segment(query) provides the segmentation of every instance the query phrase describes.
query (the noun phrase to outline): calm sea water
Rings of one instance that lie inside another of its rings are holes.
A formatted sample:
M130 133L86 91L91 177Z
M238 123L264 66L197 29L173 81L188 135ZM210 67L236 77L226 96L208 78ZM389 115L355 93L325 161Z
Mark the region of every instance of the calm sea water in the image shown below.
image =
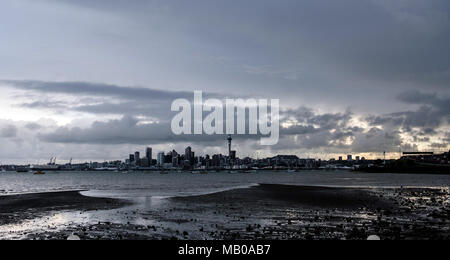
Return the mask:
M402 186L435 187L450 187L450 176L443 175L397 174L378 174L356 173L344 171L306 171L297 173L279 172L268 172L231 174L225 173L210 173L205 175L186 173L171 173L167 175L154 173L84 172L50 172L45 175L35 175L28 173L4 172L0 174L0 195L57 191L68 190L89 190L94 195L122 198L145 197L159 197L182 196L203 194L243 187L247 187L258 184L280 184L351 187L397 187Z

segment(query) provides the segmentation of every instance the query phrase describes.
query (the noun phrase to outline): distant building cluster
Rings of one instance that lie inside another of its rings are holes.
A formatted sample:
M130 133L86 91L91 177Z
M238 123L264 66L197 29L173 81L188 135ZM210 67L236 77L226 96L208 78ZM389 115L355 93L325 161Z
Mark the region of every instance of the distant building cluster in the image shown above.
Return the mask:
M147 170L254 170L269 170L286 169L290 170L307 169L355 169L361 167L379 167L397 160L392 160L386 161L386 159L371 160L359 156L347 155L345 160L342 155L335 159L326 160L316 159L302 159L294 155L278 155L273 157L258 159L248 157L244 158L237 157L237 151L232 149L232 137L228 136L227 141L228 147L228 155L218 154L201 156L197 156L192 147L186 147L183 154L174 150L167 152L158 152L155 158L151 147L147 147L142 155L139 150L131 154L124 160L113 161L100 163L98 162L92 162L80 164L74 164L70 163L63 165L56 165L56 158L52 158L49 163L45 165L10 166L0 166L0 170L15 170L19 171L38 170L87 170L110 171ZM438 154L428 153L405 153L401 159L421 163L445 165L449 165L449 153Z
M447 153L439 154L435 154L432 152L407 152L403 153L402 160L409 160L420 163L439 164L448 164L450 151Z

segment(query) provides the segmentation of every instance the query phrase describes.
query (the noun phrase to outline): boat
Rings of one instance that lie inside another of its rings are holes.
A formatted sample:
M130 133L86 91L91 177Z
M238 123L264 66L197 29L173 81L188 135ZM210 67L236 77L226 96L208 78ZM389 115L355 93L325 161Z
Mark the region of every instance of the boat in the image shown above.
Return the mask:
M204 174L202 175L207 174L209 173L206 171L200 171L200 174Z
M46 173L42 171L37 171L32 174L36 175L45 175Z
M52 157L49 163L45 165L32 165L30 166L30 170L38 172L41 171L57 171L61 169L61 166L56 164L56 157Z
M290 173L294 173L297 171L294 169L290 169L286 172Z
M169 174L169 171L167 170L161 170L159 173L164 175Z
M21 168L17 168L16 171L18 173L26 173L30 171L29 169L24 167L19 167Z
M37 171L56 171L60 170L60 166L58 165L33 165L29 168L32 170Z
M236 171L229 171L229 174L238 174L240 172Z
M202 172L198 171L191 171L192 174L200 174Z
M93 169L93 171L104 172L118 172L118 169L116 168L100 167L102 168L97 168Z

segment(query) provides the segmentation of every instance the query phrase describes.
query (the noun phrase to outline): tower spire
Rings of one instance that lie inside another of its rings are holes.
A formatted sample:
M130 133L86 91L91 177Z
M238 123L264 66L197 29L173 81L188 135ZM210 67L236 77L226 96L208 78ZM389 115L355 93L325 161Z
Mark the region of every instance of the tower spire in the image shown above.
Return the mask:
M228 154L230 158L232 153L231 150L232 139L231 135L228 135L228 139L227 137L228 143L228 152L229 152Z

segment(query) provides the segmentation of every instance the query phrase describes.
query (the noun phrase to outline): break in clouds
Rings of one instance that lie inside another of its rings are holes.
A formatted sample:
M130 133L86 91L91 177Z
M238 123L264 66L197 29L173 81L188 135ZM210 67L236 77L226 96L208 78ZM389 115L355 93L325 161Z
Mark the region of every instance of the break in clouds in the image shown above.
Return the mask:
M258 146L259 136L236 136L240 157L289 153L326 159L354 152L369 157L379 156L384 151L394 154L400 151L421 150L443 151L449 149L450 67L450 2L445 0L378 1L372 0L282 0L278 1L254 0L241 2L196 0L192 1L141 0L137 1L7 0L0 3L0 60L0 139L2 143L0 158L7 161L37 163L32 161L57 156L62 159L89 160L118 159L149 144L156 150L183 149L188 143L200 153L219 153L225 151L225 136L174 136L170 130L170 121L175 114L169 110L172 101L179 98L192 99L194 90L202 90L208 98L277 98L281 101L280 143L271 147Z

